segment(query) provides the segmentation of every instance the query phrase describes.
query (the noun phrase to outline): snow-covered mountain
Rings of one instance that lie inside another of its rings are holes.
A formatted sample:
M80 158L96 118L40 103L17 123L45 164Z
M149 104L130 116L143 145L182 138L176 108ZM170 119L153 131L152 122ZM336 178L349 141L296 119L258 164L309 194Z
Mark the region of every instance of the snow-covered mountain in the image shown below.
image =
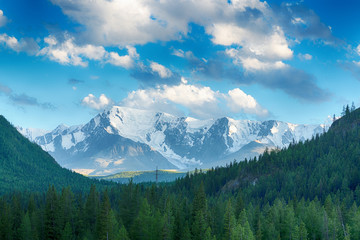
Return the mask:
M81 172L94 175L98 174L104 175L126 170L152 170L157 167L161 169L189 169L197 167L208 167L226 164L235 159L239 161L258 155L263 152L265 148L286 147L293 141L303 141L310 138L314 135L324 132L326 126L320 125L300 125L271 120L262 122L249 120L236 120L226 117L213 120L200 120L188 117L178 117L165 113L160 113L123 107L113 107L111 110L107 110L93 118L88 124L68 127L62 124L52 131L44 134L32 133L31 129L20 131L31 140L35 142L48 152L63 166Z

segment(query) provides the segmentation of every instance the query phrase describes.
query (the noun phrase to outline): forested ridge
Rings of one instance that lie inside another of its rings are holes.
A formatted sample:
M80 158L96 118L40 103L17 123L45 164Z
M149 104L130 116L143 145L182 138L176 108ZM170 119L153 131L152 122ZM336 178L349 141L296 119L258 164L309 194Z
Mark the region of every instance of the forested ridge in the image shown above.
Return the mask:
M106 189L93 185L89 191L73 191L72 187L50 186L46 193L35 193L27 192L7 193L0 198L0 239L182 239L295 239L360 239L360 109L347 111L342 118L335 121L329 131L308 141L291 144L287 149L265 152L260 158L231 163L228 167L211 169L205 172L198 171L172 183L152 186L132 183L110 186Z
M75 173L63 168L46 152L41 149L41 147L36 144L31 142L17 131L4 117L0 115L0 194L3 193L16 190L21 191L27 191L32 192L36 191L45 192L50 183L51 184L59 188L63 186L71 186L73 190L80 191L89 190L91 185L95 183L101 186L111 185L110 182L91 180L79 174Z

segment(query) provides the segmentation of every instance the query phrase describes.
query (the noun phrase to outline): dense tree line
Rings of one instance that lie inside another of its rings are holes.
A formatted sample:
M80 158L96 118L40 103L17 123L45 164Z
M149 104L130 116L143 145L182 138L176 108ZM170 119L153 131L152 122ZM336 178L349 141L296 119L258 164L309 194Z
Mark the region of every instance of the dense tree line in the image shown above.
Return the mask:
M272 203L260 204L244 202L242 191L235 194L225 194L214 196L206 196L203 185L196 186L194 196L186 196L179 193L170 193L167 186L160 186L144 187L130 183L126 185L120 185L109 190L99 192L94 185L87 195L75 194L67 187L58 192L52 185L45 194L24 194L16 193L0 197L0 239L141 239L244 239L360 239L360 209L355 200L348 206L348 199L351 195L342 200L338 194L329 194L322 203L316 196L314 200L276 198Z
M131 181L127 184L104 187L104 185L92 185L89 191L74 191L69 187L59 189L51 184L46 193L31 193L27 192L9 193L0 197L0 239L161 239L221 240L234 239L360 239L360 110L350 109L342 118L335 121L328 132L307 141L291 144L287 149L267 151L259 157L241 162L234 162L223 168L211 169L205 172L197 171L171 184L154 185L135 184Z

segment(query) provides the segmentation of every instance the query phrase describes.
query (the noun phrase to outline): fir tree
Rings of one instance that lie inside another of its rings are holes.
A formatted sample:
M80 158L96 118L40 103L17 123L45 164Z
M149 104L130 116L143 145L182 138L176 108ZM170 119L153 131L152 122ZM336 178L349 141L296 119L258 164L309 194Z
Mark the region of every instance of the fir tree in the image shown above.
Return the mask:
M71 226L69 222L66 222L65 226L61 234L61 240L71 240L73 237Z
M28 211L23 217L19 230L20 239L23 240L29 240L33 239L32 236L32 232L31 223Z
M48 239L59 239L60 232L59 225L58 217L59 215L58 205L57 194L54 186L50 186L46 195L45 218L44 223L45 238Z
M96 225L96 235L98 240L105 240L109 239L109 235L111 230L111 218L110 213L111 209L109 196L108 195L108 191L106 190L103 195L103 196L99 213L97 218Z

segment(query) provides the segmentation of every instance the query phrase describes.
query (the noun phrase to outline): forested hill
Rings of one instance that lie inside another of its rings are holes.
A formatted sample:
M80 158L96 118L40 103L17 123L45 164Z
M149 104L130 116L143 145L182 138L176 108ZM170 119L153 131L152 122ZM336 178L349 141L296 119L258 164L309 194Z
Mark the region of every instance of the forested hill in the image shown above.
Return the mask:
M306 141L292 144L286 149L279 151L266 152L257 159L230 164L227 168L219 168L213 169L204 174L187 175L184 179L177 181L176 185L178 189L182 188L187 189L202 182L204 183L206 193L210 195L215 195L226 192L236 192L241 189L243 197L249 201L258 201L263 203L272 202L275 198L292 199L299 199L303 198L311 200L317 198L323 200L330 194L341 193L343 196L350 192L360 204L360 109L352 111L347 111L344 116L333 123L329 131Z
M360 110L346 112L345 116L335 122L329 131L308 141L291 144L287 149L264 153L260 158L233 164L225 168L210 169L205 174L198 171L172 184L156 185L151 186L130 182L126 185L117 185L104 191L99 192L95 186L88 192L74 194L67 187L58 193L54 187L49 188L46 194L10 194L0 197L0 239L74 239L103 240L107 239L138 240L160 239L177 240L233 240L237 239L250 240L265 240L282 239L286 240L335 239L347 240L360 238ZM16 134L6 121L1 122L7 124L7 133L1 132L0 144L1 150L22 147L17 151L6 151L13 155L9 159L16 159L17 164L27 164L40 174L49 173L42 168L39 170L31 163L22 158L18 152L34 152L33 160L42 157L49 159L48 155L35 145L26 142ZM40 165L52 163L49 167L60 173L59 166L49 160L42 160ZM3 139L13 135L17 136L9 143ZM6 169L12 169L7 162ZM70 175L76 182L75 175ZM4 142L8 144L3 148Z
M36 144L31 142L20 134L4 117L0 115L0 193L10 192L15 190L32 192L37 191L46 191L50 185L53 185L59 189L69 186L74 190L86 190L90 189L91 184L95 183L99 185L109 185L112 183L106 182L101 182L89 179L79 174L70 171L61 167L57 163L48 153L44 151Z

